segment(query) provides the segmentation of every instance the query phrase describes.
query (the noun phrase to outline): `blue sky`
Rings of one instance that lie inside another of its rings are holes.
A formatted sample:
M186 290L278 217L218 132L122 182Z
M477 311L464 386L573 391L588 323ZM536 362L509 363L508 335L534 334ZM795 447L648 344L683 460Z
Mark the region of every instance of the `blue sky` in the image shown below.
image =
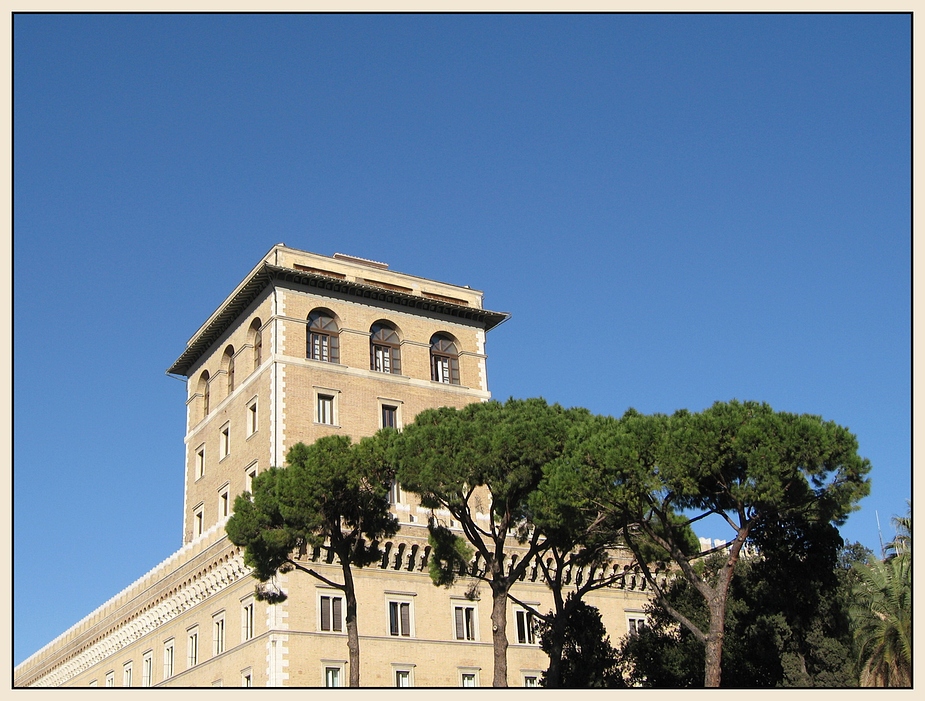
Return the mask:
M904 513L911 486L911 20L903 15L292 16L18 15L14 21L14 663L18 663L181 547L185 386L164 373L202 322L275 242L327 255L341 252L387 262L395 270L485 290L485 305L513 317L488 335L489 385L496 398L537 396L600 413L695 411L729 398L765 401L778 410L816 414L851 428L872 465L872 492L842 530L844 538L878 549L876 512L888 539L890 515Z

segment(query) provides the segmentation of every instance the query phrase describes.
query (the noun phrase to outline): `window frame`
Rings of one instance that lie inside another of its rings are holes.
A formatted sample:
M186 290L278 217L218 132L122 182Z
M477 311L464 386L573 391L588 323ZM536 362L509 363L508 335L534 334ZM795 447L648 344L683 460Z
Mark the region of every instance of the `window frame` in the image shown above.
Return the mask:
M478 629L478 608L476 602L467 600L451 599L452 627L453 641L472 642L479 640ZM460 618L457 612L461 612L463 629L460 631ZM467 621L466 610L470 613ZM464 633L460 638L460 632Z
M195 625L187 629L187 669L191 669L199 664L199 626Z
M346 597L338 590L334 589L318 588L316 598L317 620L317 630L322 633L339 635L346 634ZM327 604L327 618L328 628L324 627ZM335 629L335 617L338 627ZM335 612L336 607L340 610ZM335 601L340 603L335 605Z
M226 650L226 618L225 611L223 610L212 615L212 653L213 657L220 655Z
M458 675L459 688L476 688L480 687L480 667L457 667ZM471 676L474 682L470 687L465 684L465 676Z
M405 639L416 639L414 607L414 594L395 592L386 592L386 604L385 611L386 633L390 638ZM407 605L407 621L403 620L402 609ZM407 622L407 632L403 632L405 627L404 622Z
M259 431L258 397L254 396L246 405L246 438L249 439Z
M175 638L171 638L163 642L164 659L162 667L163 669L163 680L169 679L176 674L175 659Z
M380 320L370 326L370 369L376 373L401 375L401 335L398 327L391 322Z
M344 688L346 679L346 669L347 661L335 659L321 659L321 684L322 688ZM334 685L328 685L328 671L337 671L338 683Z
M259 472L258 465L259 461L255 461L249 464L245 469L245 487L244 491L253 494L253 481Z
M516 637L516 644L533 647L539 647L539 637L536 630L536 617L533 612L519 605L514 605L514 630ZM521 635L521 629L520 620L522 617L524 621L523 628L524 636Z
M105 678L105 688L114 688L114 670L111 670L106 673Z
M230 496L230 483L227 482L218 489L218 514L220 520L228 517L231 515L232 507Z
M204 442L195 450L194 458L195 466L194 464L195 476L194 481L197 481L205 476L206 458L206 447Z
M412 688L415 686L414 681L414 671L415 665L410 663L391 663L392 673L392 686L396 688ZM407 679L408 684L398 684L401 674Z
M336 428L340 428L339 419L339 402L340 390L324 387L314 386L314 420L315 425L324 426L330 426ZM323 421L322 401L330 401L330 421Z
M636 635L643 628L648 626L647 618L643 612L631 611L625 611L627 635Z
M431 336L430 350L431 381L439 383L460 386L459 347L458 340L446 333L438 333ZM446 346L452 346L452 351L448 350Z
M329 310L322 308L315 308L308 316L306 326L306 359L336 364L340 364L339 345L340 329L336 315Z
M241 676L241 687L246 688L253 688L253 672L251 667L247 667L249 668L242 669L240 674Z
M241 599L241 641L245 642L256 637L256 615L255 598L253 593Z
M133 661L129 660L123 664L123 673L122 688L131 688L133 680Z
M145 688L153 686L153 663L153 649L150 649L143 654L142 661L142 669L141 686Z
M193 508L193 538L197 538L202 536L206 530L204 514L204 503L202 502Z
M231 451L230 428L230 421L228 421L223 424L219 430L219 462L221 462L229 456Z

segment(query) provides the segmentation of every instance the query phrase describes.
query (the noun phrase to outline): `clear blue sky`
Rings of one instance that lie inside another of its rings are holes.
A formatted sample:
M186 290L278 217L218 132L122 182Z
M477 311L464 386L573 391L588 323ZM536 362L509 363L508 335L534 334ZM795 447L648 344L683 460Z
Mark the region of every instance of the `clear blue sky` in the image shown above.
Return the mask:
M181 546L185 384L164 374L190 336L275 242L327 255L342 252L387 262L395 270L485 290L485 305L513 317L488 335L489 385L498 399L536 396L602 413L695 411L729 398L765 401L778 410L817 414L851 428L872 465L872 492L841 533L878 550L876 510L888 538L890 515L904 513L911 494L911 20L903 15L339 16L16 16L14 22L14 662L19 663Z

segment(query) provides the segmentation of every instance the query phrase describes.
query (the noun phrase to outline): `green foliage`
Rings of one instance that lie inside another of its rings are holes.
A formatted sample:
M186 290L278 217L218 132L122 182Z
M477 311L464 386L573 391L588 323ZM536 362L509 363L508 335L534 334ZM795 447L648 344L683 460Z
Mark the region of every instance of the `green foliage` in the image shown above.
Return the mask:
M890 544L891 555L883 562L872 557L865 563L853 565L857 577L853 591L854 599L851 611L854 625L858 669L862 686L891 687L911 687L912 663L912 581L911 504L909 515L895 521L899 531L897 538Z
M434 584L438 586L450 587L456 582L457 576L466 574L469 562L473 554L473 550L466 545L465 541L454 534L447 528L432 521L428 526L430 544L432 548L428 565L431 578Z
M569 688L621 688L625 686L617 664L616 653L611 644L598 609L581 601L568 606L569 613L564 623L560 687ZM538 624L541 648L548 654L552 654L554 645L552 637L553 625L550 621ZM547 674L544 671L542 683L545 687Z
M850 598L850 575L845 566L858 547L840 548L834 527L830 531L802 533L792 527L778 535L773 556L746 558L738 563L725 612L726 637L722 652L722 686L758 688L789 687L848 687L858 685L851 668L851 634L847 615ZM647 610L649 625L638 634L624 638L619 648L620 665L630 685L663 688L703 687L704 647L688 629L679 626L671 614L656 601ZM666 592L669 604L705 628L710 615L703 598L686 579L676 578ZM703 576L709 580L723 564L722 556L714 556L703 564Z
M325 547L334 550L341 560L358 567L369 565L379 558L378 540L396 534L398 525L388 509L388 489L393 475L386 459L389 436L366 438L355 444L344 436L327 436L309 446L301 443L294 445L287 454L287 468L271 468L253 480L253 496L246 493L236 497L234 513L225 526L231 542L245 548L245 562L259 581L266 582L284 567L291 567L293 551L303 548Z

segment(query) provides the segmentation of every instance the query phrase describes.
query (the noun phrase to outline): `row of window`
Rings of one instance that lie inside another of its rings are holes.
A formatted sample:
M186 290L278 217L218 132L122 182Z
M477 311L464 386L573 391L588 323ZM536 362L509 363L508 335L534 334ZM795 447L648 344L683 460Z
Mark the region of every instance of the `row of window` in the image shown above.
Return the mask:
M333 312L325 309L316 309L309 315L306 330L306 357L317 361L340 363L339 343L340 330ZM395 324L382 320L372 325L370 329L370 370L391 374L401 374L401 341L399 329ZM449 334L439 333L432 336L430 343L431 380L442 383L460 385L458 344ZM227 395L231 394L235 387L236 352L233 345L228 345L223 351L220 370L225 373ZM256 370L262 362L262 336L260 319L255 319L249 328L248 339L252 352L252 370ZM208 417L211 402L210 373L206 370L199 376L197 391L202 395L202 418Z

